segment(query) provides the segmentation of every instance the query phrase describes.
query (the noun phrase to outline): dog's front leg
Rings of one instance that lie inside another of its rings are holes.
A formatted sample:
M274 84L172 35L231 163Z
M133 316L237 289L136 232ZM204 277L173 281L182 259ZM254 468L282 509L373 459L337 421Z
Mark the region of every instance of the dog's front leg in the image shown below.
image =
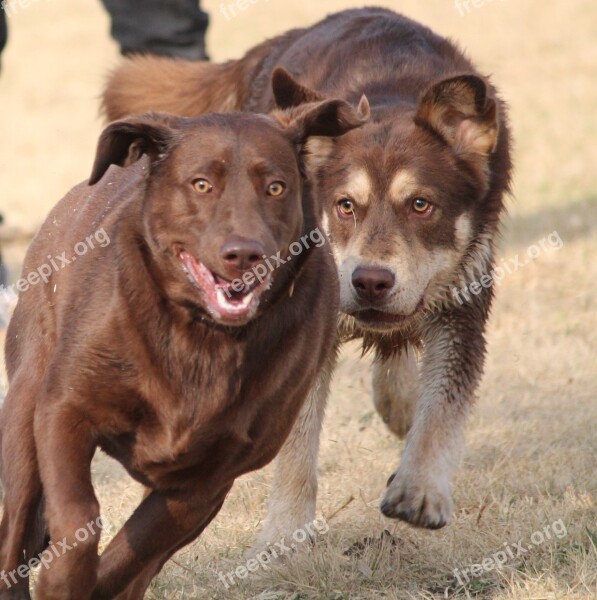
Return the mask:
M29 600L29 568L23 568L43 550L45 535L45 526L42 509L43 505L41 484L37 460L33 429L33 417L39 385L39 374L33 375L29 371L26 377L22 375L13 380L2 411L0 422L2 436L0 440L0 461L2 468L2 481L4 485L4 509L0 529L0 600Z
M388 358L377 357L373 364L372 371L372 385L374 406L384 422L392 432L402 439L406 436L412 425L416 404L419 394L419 374L417 352L414 347L408 345L408 348Z
M413 425L408 435L405 450L399 467L390 481L381 508L384 515L404 520L414 525L434 529L443 527L451 518L453 507L451 488L452 473L459 459L465 421L482 373L485 351L484 330L485 312L480 308L476 315L472 306L470 312L461 309L438 315L430 325L425 336L425 350L422 363L420 396L417 402Z
M196 539L219 511L232 484L226 484L215 489L211 482L204 482L190 490L173 493L151 492L144 500L110 543L101 558L97 583L92 596L92 600L142 600L151 580L161 569L164 563L178 550Z
M246 554L251 557L268 547L273 543L279 541L312 522L315 517L317 490L317 462L319 447L319 441L331 379L337 362L336 351L333 356L322 369L316 383L302 408L290 434L276 460L275 471L266 519L256 542Z
M90 465L95 449L95 444L91 425L83 413L65 401L51 401L48 397L36 412L34 420L35 439L40 472L46 503L46 518L52 543L41 555L41 566L36 598L40 600L89 600L95 581L98 562L97 551L101 529L99 517L99 505L92 486Z

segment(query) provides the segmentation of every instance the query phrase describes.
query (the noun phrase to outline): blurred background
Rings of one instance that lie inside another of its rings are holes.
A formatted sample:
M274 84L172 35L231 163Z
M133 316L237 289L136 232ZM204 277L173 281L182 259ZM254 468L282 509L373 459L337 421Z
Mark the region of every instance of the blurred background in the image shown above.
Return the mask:
M591 0L461 0L406 0L351 3L347 0L239 0L206 0L201 5L211 16L206 47L213 61L239 57L253 45L293 27L308 25L339 9L376 4L400 11L454 40L466 50L483 73L490 74L509 105L515 141L514 195L509 201L500 253L506 262L555 233L562 243L541 252L523 268L506 277L499 289L489 332L489 357L477 409L468 429L466 455L455 485L456 515L453 524L439 532L421 532L383 518L377 509L386 479L396 466L402 446L384 427L371 405L369 364L352 345L345 349L333 389L323 440L318 514L326 515L331 529L310 553L301 553L226 590L216 576L245 563L242 554L258 533L270 484L270 469L244 477L235 487L222 512L200 540L171 561L151 590L152 598L332 599L477 597L503 599L597 598L597 308L597 5ZM26 246L52 206L75 184L89 175L102 122L97 106L107 73L120 61L118 47L109 35L110 22L99 0L32 0L15 7L0 77L0 244L11 282L17 277ZM139 489L109 460L99 457L94 466L103 509L115 529L138 502ZM492 555L506 544L525 539L562 518L567 535L542 543L497 571L485 572L462 585L453 573ZM0 391L7 385L0 367Z

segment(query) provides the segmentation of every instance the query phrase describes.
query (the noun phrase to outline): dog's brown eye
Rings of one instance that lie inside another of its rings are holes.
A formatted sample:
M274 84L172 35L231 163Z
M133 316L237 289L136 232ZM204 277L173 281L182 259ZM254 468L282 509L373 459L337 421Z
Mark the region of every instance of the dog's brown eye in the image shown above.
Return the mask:
M281 182L274 182L268 186L267 191L267 195L275 197L281 196L284 192L286 188L285 184Z
M346 218L352 218L355 211L355 207L353 201L348 198L343 198L338 201L337 205L340 216Z
M430 202L423 198L415 198L412 203L412 207L415 212L422 215L427 214L431 211L432 206Z
M193 181L193 186L196 191L201 194L207 194L213 190L213 186L205 179L201 178Z

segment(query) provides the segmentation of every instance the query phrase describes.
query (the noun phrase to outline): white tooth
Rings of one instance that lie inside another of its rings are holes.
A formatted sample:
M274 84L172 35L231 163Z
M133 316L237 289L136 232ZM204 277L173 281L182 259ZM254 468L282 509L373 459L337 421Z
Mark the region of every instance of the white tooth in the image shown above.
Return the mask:
M217 289L216 292L216 297L219 305L225 307L226 309L229 305L229 304L222 289Z
M242 312L244 308L248 306L253 298L254 294L255 293L251 293L242 299L241 304L235 303L230 302L226 297L225 292L221 289L216 289L216 299L219 306L224 310L228 312Z
M244 306L248 306L252 299L254 294L255 293L251 292L242 299L242 303Z

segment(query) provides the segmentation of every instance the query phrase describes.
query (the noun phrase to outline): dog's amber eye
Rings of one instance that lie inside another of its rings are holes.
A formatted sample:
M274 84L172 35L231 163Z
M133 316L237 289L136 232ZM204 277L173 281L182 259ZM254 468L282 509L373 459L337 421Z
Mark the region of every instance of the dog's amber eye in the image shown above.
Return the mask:
M412 203L412 207L415 212L422 215L430 212L432 207L431 203L427 200L423 198L415 198Z
M270 196L277 197L282 195L285 191L286 187L284 183L277 181L279 182L274 182L269 185L267 189L267 194Z
M213 186L205 179L201 178L193 181L193 187L198 193L203 194L207 194L213 190Z
M337 202L338 211L341 217L348 218L352 218L354 214L355 210L354 202L348 198L342 198Z

